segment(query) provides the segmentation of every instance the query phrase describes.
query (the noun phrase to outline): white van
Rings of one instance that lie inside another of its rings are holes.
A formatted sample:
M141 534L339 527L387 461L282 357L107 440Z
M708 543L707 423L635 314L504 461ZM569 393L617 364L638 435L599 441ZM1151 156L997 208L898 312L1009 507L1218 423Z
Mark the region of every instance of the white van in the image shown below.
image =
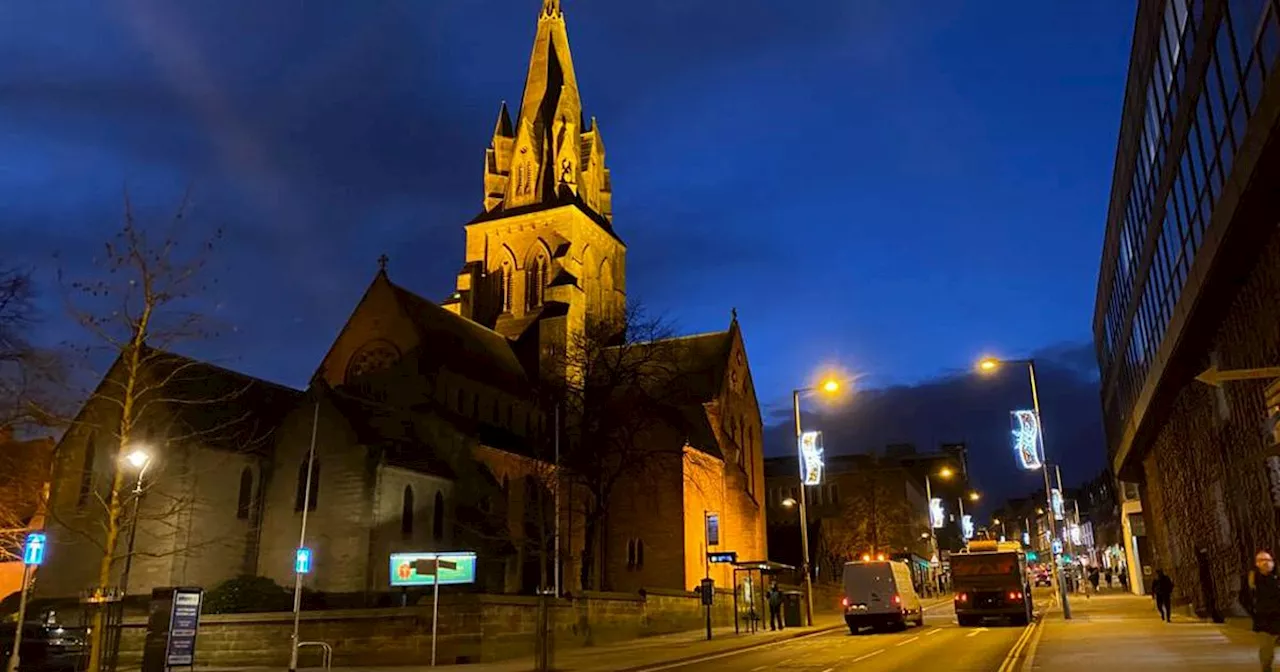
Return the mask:
M842 604L846 622L852 634L857 634L860 628L866 626L891 626L905 628L909 622L923 626L922 604L915 590L909 568L904 562L888 561L846 562L843 572L843 582L844 594Z

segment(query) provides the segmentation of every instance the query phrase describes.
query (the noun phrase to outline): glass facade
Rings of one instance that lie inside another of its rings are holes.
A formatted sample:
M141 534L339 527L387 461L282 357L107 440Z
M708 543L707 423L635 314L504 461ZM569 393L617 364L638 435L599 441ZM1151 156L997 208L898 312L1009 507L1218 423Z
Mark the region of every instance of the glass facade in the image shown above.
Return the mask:
M1111 227L1116 228L1105 254L1115 259L1113 277L1098 301L1107 308L1096 336L1109 435L1116 439L1142 389L1150 364L1161 344L1220 195L1252 113L1256 110L1266 78L1272 74L1280 48L1279 0L1154 0L1160 19L1142 27L1135 38L1155 53L1133 62L1146 64L1142 99L1126 106L1120 137L1138 136L1128 188L1114 192ZM1117 170L1115 180L1128 179L1130 172ZM1139 17L1155 16L1144 7Z

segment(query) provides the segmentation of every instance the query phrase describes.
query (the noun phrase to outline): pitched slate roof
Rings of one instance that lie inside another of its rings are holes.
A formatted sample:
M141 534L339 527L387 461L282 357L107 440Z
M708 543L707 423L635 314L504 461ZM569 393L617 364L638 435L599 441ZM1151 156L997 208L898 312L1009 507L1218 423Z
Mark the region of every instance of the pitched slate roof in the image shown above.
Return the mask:
M171 352L148 348L143 357L143 374L149 383L139 401L162 400L160 405L178 426L176 436L184 436L210 447L240 452L265 450L265 440L302 395L300 391Z
M424 359L440 363L468 378L516 393L528 390L528 375L516 356L510 342L504 336L473 321L452 312L389 281L398 302L418 330Z

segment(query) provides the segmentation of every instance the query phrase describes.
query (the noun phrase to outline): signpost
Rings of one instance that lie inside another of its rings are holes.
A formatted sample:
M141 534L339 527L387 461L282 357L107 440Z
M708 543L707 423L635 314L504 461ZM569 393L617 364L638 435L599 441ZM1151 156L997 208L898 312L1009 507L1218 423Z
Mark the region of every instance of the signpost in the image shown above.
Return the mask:
M296 550L295 561L295 572L300 575L310 573L312 562L312 551L308 548L300 548Z
M718 513L706 513L706 535L708 547L720 545L720 522Z
M712 632L711 609L714 597L714 580L710 578L704 578L701 582L699 591L705 614L706 637L709 642L712 638ZM736 559L736 553L734 555Z
M1197 376L1196 380L1214 387L1221 387L1223 382L1243 380L1255 380L1273 378L1280 378L1280 367L1271 367L1222 371L1214 364Z
M390 555L390 582L392 587L433 586L433 606L431 666L436 666L439 604L439 585L457 585L474 583L476 572L476 554L472 552L451 552L447 553L400 553Z
M203 589L198 588L175 588L173 596L169 634L165 657L166 667L192 667L194 663L194 653L201 609Z
M40 532L33 532L27 536L23 551L23 570L19 606L12 650L8 662L7 668L8 672L17 672L19 664L21 642L29 591L30 580L33 570L43 562L47 539L45 534Z
M737 561L737 555L736 551L728 551L726 552L711 552L707 553L708 562L712 564L731 564Z

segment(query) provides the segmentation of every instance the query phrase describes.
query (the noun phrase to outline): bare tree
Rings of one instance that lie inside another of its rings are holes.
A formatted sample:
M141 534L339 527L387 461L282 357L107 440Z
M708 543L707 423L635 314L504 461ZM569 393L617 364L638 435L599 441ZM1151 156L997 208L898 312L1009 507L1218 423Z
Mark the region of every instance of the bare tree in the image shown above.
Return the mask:
M162 436L170 443L217 431L236 420L224 417L211 428L204 423L185 423L183 408L204 405L213 407L244 390L202 391L201 363L173 354L169 349L185 341L208 337L209 332L200 310L201 294L208 289L202 276L218 232L201 241L191 241L185 217L186 198L167 227L141 226L126 195L122 229L104 246L103 254L95 260L98 276L87 280L69 280L60 275L72 317L89 336L85 354L91 360L105 352L114 362L83 407L105 410L91 414L81 413L78 420L112 436L112 476L108 493L93 493L102 516L92 516L88 530L69 520L59 520L101 550L93 593L105 596L110 592L115 563L125 558L118 548L126 505L142 494L130 492L129 474L119 463L139 438ZM94 614L90 652L89 670L98 670L104 657L103 612ZM176 522L175 512L190 507L189 494L176 492L158 506L164 510L158 518Z
M920 535L926 530L907 496L900 472L882 469L869 469L862 473L847 475L841 485L847 485L851 479L857 487L842 487L839 518L824 520L821 526L819 558L827 565L827 576L840 577L844 563L865 555L888 554L914 548L920 544Z
M622 484L631 479L640 482L681 466L683 454L657 438L663 428L681 429L687 422L681 412L691 398L682 349L666 321L648 316L640 308L630 308L619 319L589 321L581 332L571 335L567 343L550 349L543 384L548 402L561 408L564 428L560 459L566 481L583 494L573 502L585 528L581 564L583 588L607 588L604 534L612 506Z

